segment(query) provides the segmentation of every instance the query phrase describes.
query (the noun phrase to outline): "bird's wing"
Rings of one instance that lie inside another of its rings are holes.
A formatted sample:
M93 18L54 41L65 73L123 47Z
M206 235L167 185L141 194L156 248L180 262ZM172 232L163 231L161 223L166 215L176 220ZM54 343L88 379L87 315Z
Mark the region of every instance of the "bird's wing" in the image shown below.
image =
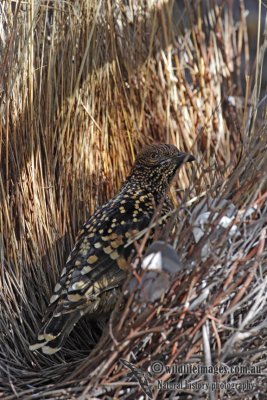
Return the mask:
M125 246L129 240L139 231L148 226L153 214L145 213L139 213L139 217L134 219L132 215L134 208L134 201L131 203L128 199L126 207L107 204L100 208L84 225L79 234L74 248L71 253L56 285L50 301L49 311L55 310L56 313L61 312L69 312L72 307L82 308L92 300L93 301L101 294L106 291L112 289L121 285L125 278L134 245Z
M79 234L74 248L71 253L56 285L48 307L50 317L39 333L36 343L30 346L31 350L41 349L44 354L52 354L59 351L66 338L80 318L86 313L94 317L108 313L114 308L119 294L119 288L125 279L131 255L134 245L125 247L128 241L134 234L148 226L153 214L151 209L151 213L140 210L136 214L136 201L127 199L124 204L120 198L117 203L113 200L100 208L85 224Z

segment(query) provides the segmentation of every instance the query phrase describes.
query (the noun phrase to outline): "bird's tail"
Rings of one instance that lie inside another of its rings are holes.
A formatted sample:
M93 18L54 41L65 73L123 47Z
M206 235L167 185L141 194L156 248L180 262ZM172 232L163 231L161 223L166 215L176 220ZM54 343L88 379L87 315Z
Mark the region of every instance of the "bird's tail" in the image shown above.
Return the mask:
M81 316L79 311L75 310L75 311L68 313L60 313L54 314L41 330L38 335L37 342L29 346L29 349L32 351L39 349L45 354L53 354L60 350L67 337L77 323Z

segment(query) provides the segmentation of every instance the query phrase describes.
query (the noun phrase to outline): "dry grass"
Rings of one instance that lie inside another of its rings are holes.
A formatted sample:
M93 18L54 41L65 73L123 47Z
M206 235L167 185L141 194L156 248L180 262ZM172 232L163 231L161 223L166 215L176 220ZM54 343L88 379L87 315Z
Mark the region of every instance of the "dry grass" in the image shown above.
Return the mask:
M0 397L7 399L104 398L136 399L141 393L139 386L128 382L125 369L117 360L126 358L145 370L151 360L160 359L167 363L191 361L221 363L232 365L250 363L261 365L265 376L254 378L254 392L266 392L266 275L267 255L265 243L267 210L266 203L267 139L263 108L267 101L259 101L263 57L266 46L259 37L255 72L249 70L249 52L243 1L240 1L240 19L234 22L231 8L224 4L220 7L211 2L186 2L179 8L171 1L116 2L89 0L62 2L17 0L0 3L0 108L1 112L0 239L1 270L0 275ZM158 141L171 143L198 156L197 166L181 171L179 183L171 194L178 205L179 221L169 239L177 248L185 267L162 302L143 310L138 306L138 294L130 293L123 316L115 312L109 325L109 331L88 357L92 345L86 320L81 322L70 337L63 351L53 358L29 352L28 345L36 335L50 295L80 225L92 211L115 193L126 176L137 152L145 144ZM211 221L202 240L196 245L192 233L192 206L209 197L228 199L237 207L234 222L238 226L237 234L230 239L228 230L217 236L215 222ZM207 258L201 257L201 250L207 242L211 247ZM171 393L161 391L158 398L167 398ZM222 393L213 392L210 398L222 398ZM196 398L206 398L206 393L195 392ZM255 210L249 217L244 212L253 206ZM235 393L228 391L224 395L235 399ZM245 376L235 376L238 381Z

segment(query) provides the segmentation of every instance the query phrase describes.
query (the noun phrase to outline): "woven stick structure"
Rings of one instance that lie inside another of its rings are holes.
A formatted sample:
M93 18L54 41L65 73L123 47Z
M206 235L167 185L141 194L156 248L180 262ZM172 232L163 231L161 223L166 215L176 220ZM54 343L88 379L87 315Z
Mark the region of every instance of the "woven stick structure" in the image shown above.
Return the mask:
M264 57L267 43L259 13L256 58L251 60L244 0L239 1L236 13L227 2L154 1L50 1L18 0L0 3L0 116L0 157L1 163L0 188L0 399L135 399L149 397L162 399L177 398L220 399L261 398L267 393L266 362L267 266L266 236L267 206L267 154L266 99L262 85ZM94 209L116 193L129 171L137 152L147 143L168 142L195 155L197 162L180 171L171 194L176 207L163 235L178 256L182 266L172 279L169 289L156 301L144 302L140 288L147 272L140 267L145 236L138 238L139 253L117 306L97 344L86 319L77 324L62 351L52 357L30 352L28 347L38 331L54 285L71 249L78 229ZM219 374L188 370L178 374L165 367L175 365L223 367ZM165 368L152 372L156 361ZM145 384L141 385L138 376L142 376ZM140 284L130 285L132 278Z

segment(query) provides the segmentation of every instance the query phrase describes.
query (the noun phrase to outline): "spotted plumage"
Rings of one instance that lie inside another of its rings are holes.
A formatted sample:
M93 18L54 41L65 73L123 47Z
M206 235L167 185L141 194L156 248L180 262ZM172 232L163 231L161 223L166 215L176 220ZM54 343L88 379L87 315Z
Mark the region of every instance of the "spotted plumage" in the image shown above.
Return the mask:
M79 319L85 314L94 319L110 313L114 307L129 268L131 260L135 253L135 244L126 245L136 234L148 226L154 215L156 207L160 205L162 215L166 213L171 209L171 203L167 195L169 185L176 171L183 162L195 160L193 156L179 151L175 146L166 144L150 145L143 150L137 158L130 174L117 195L105 204L98 208L83 226L77 237L75 246L71 252L52 295L48 311L50 318L39 333L37 342L30 346L31 350L41 349L43 353L52 354L59 351L65 339Z

